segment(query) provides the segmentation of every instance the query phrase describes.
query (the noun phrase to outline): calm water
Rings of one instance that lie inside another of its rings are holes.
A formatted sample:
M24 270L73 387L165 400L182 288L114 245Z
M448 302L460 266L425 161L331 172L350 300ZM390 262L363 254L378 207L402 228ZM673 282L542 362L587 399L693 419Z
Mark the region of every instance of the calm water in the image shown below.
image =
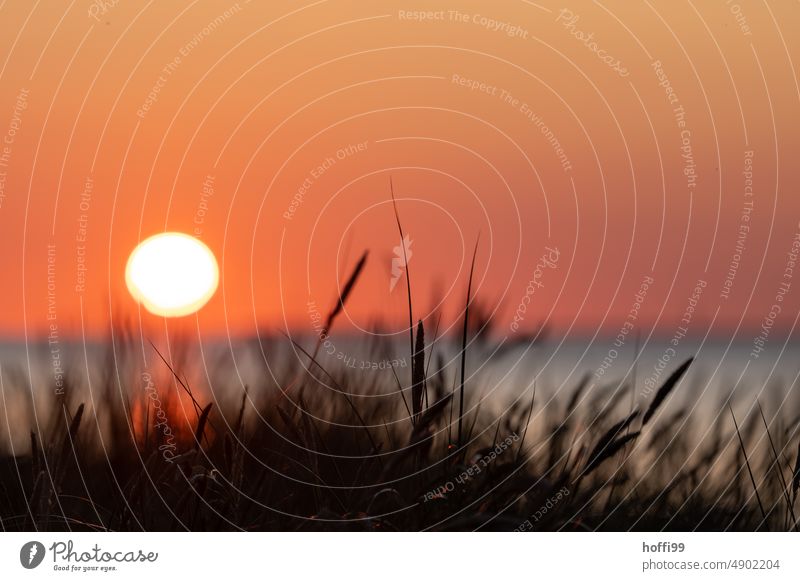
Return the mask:
M772 407L798 403L795 386L800 372L797 344L777 340L761 353L752 353L753 341L729 343L717 340L706 341L685 337L675 345L668 339L657 339L642 345L638 359L634 363L636 348L630 344L615 346L612 339L552 341L495 350L490 346L473 345L468 352L468 388L488 399L487 403L498 405L530 392L532 384L536 382L538 403L568 397L581 378L588 375L593 389L635 383L637 400L642 404L684 360L693 355L697 358L669 403L719 409L719 402L734 391L734 402L753 402L757 397ZM29 344L5 343L0 348L5 404L10 407L30 380L39 405L45 406L55 390L59 373L80 391L99 385L108 369L108 350L103 345L62 342L55 349L46 343ZM262 343L269 369L265 367L262 351L254 341L239 341L233 344L222 341L210 341L189 347L185 358L175 363L199 389L209 382L217 395L241 393L241 386L246 384L254 388L264 384L271 371L278 377L296 357L306 365L309 361L302 353L293 351L284 338ZM362 374L366 381L385 381L391 390L397 390L391 366L403 382L407 383L410 372L407 340L397 340L388 348L376 349L359 341L339 339L321 349L318 360L330 371L347 367L354 374ZM444 362L446 385L450 386L460 371L458 349L450 342L439 342L435 349ZM117 358L116 367L121 377L139 377L143 360L140 351ZM149 369L165 370L164 365L146 343ZM307 338L300 344L313 352L314 338ZM430 372L439 367L436 356Z

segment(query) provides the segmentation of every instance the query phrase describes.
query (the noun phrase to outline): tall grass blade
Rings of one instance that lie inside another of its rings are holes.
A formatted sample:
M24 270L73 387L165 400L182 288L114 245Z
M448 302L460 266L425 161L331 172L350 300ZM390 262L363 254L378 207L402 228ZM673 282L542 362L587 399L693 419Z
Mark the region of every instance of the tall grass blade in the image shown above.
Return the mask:
M789 496L788 484L785 478L779 457L773 440L760 402L757 402L761 418L764 425L765 429L773 456L773 464L778 473L784 498L787 504L787 508L794 524L795 529L797 529L797 523L791 500Z
M744 442L741 435L737 421L729 403L728 407L733 420L736 431L745 462L754 491L758 504L760 510L764 521L766 521L767 517L759 494L757 485L751 467Z
M469 320L469 312L471 300L471 292L478 246L480 237L478 236L474 250L469 277L464 314L461 356L461 373L459 405L458 430L458 446L459 450L463 446L462 435L462 425L464 413L464 394L467 344Z
M453 394L450 393L435 402L424 411L420 416L419 420L415 426L410 440L412 443L418 440L427 428L433 424L443 413L448 404L453 399Z
M647 410L643 418L643 426L647 424L673 389L678 383L693 361L695 357L691 357L686 361L676 370L670 376L656 393L652 403Z
M200 411L202 408L194 396L188 384L183 381L170 363L166 359L151 340L148 340L150 344L164 364L166 365L170 372L179 384L189 396L193 404L199 420Z
M32 429L30 433L31 446L32 468L32 474L36 475L39 472L41 463L39 450L38 439L36 434Z
M523 429L523 433L520 439L520 443L516 455L517 462L522 452L531 418L535 400L536 388L536 383L534 380L531 399L527 414L525 423Z
M566 407L566 415L569 416L577 406L583 393L590 383L591 374L587 372L582 378L576 387Z
M800 489L800 442L799 440L797 453L794 470L792 486L793 495L793 499L796 499L798 492Z
M360 258L342 289L341 293L334 307L327 317L322 336L328 335L335 319L343 309L356 283L362 272L368 257L368 251L365 251Z
M618 453L625 445L639 436L641 433L637 431L612 441L594 456L591 456L584 470L581 475L581 477L587 476L596 469L604 462Z
M199 419L195 434L195 442L194 449L197 450L200 448L202 439L204 437L205 427L208 420L209 414L213 405L213 402L211 402L203 409Z
M419 320L417 330L416 342L414 354L412 361L412 402L414 422L416 422L422 410L422 406L425 389L425 343L424 328L422 320Z
M390 191L394 213L400 237L400 246L403 252L403 258L406 282L407 286L408 318L410 346L410 351L413 355L414 349L413 324L413 311L412 294L410 280L410 271L408 261L407 251L404 232L402 227L393 187L393 182L390 176Z
M625 418L615 424L608 430L600 438L590 454L589 458L599 458L607 447L611 445L615 438L629 426L640 413L637 409Z

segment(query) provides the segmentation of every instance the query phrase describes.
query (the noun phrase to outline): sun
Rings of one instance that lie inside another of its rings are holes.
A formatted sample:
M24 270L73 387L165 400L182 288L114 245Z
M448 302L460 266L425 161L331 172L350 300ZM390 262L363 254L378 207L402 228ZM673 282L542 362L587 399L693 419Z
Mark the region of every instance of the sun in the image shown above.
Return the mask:
M179 317L194 313L204 306L216 291L219 280L219 270L215 256L205 244L196 238L180 232L166 232L145 239L132 251L127 263L125 276L127 286L133 298L153 314L166 317Z

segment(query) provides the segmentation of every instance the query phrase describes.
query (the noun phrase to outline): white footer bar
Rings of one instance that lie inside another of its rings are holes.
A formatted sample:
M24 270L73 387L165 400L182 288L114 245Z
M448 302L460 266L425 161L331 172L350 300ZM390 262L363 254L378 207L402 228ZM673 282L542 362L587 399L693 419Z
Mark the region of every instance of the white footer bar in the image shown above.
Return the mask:
M791 533L674 533L652 534L624 533L190 533L0 533L0 579L89 579L128 580L185 578L189 581L196 579L321 579L332 580L487 579L557 578L644 579L800 579L800 537Z

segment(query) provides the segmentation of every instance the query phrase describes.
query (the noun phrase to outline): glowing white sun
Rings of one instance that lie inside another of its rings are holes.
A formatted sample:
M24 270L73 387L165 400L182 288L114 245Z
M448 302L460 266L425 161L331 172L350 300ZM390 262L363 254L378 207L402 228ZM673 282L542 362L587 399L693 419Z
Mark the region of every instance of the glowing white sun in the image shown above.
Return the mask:
M132 252L126 266L126 282L131 295L149 311L154 314L167 317L178 317L194 313L205 305L217 289L219 278L219 272L215 256L206 245L194 237L182 233L168 232L150 237L140 243Z

